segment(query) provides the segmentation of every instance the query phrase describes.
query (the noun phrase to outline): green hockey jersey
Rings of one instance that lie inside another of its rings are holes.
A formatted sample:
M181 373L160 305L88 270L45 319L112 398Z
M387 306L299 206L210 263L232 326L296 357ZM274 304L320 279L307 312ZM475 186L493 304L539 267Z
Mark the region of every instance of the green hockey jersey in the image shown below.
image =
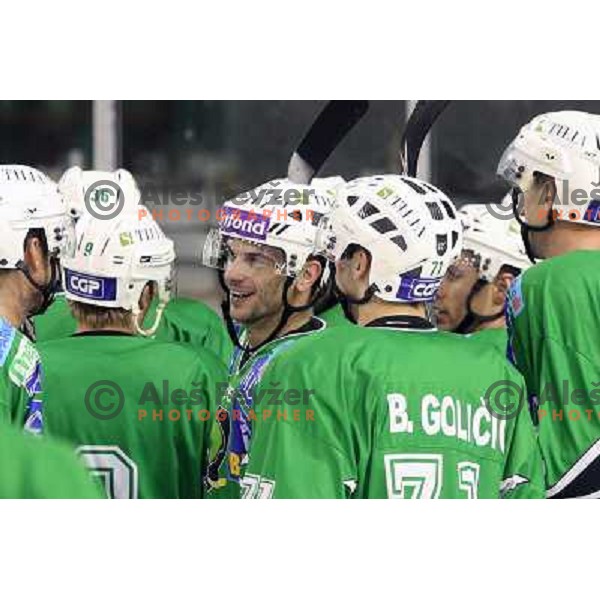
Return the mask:
M223 321L212 309L198 300L180 297L171 299L166 307L158 329L155 335L156 339L162 341L174 341L190 345L196 349L209 349L228 365L233 350L233 346ZM144 327L150 327L154 320L157 302L153 302L144 321Z
M210 429L216 403L216 395L226 380L226 368L211 352L194 351L181 344L165 343L140 337L107 332L96 332L38 344L46 374L44 392L47 432L71 442L92 472L102 478L110 498L194 498L202 496L202 480L206 466Z
M340 304L337 304L332 307L319 314L318 317L324 321L329 328L341 326L357 326L353 323L347 319L342 308Z
M29 432L39 434L43 429L42 390L43 380L42 368L39 355L31 341L0 316L0 422L11 423L23 428Z
M495 410L503 404L485 401L486 392L496 381L523 387L522 378L497 349L473 336L468 337L434 331L425 319L406 317L387 317L357 330L339 327L300 341L268 366L253 393L259 399L269 382L279 382L283 391L268 419L257 415L247 467L241 483L241 495L246 498L458 498L543 497L543 468L533 425L526 407L510 406L515 414Z
M540 444L547 470L548 497L600 497L600 251L575 251L543 262L527 270L510 288L507 304L507 317L509 329L509 354L526 379L533 412L537 418Z
M233 348L226 329L222 321L214 311L200 301L184 298L174 298L167 304L157 331L154 337L161 341L173 341L187 344L197 349L209 349L227 364ZM57 296L55 300L43 315L33 317L37 343L67 337L76 332L77 324L71 313L65 296L62 294ZM144 327L149 328L153 323L156 309L157 301L153 301L144 321Z
M297 341L311 334L324 330L327 326L321 319L314 317L306 325L260 346L251 353L236 347L230 363L228 384L224 390L217 409L217 417L213 425L209 464L206 480L206 488L210 492L209 497L217 499L230 498L239 498L239 482L243 477L252 437L254 414L257 410L267 410L267 401L262 405L253 399L253 390L260 380L265 369L276 356L284 355ZM245 331L241 336L240 342L242 346L247 344Z
M56 441L27 435L13 427L0 424L0 498L21 499L91 499L105 497L91 479L81 462L76 459L71 448Z
M477 336L481 342L492 344L499 352L506 356L507 343L508 341L508 334L506 328L487 328L475 332L469 335Z

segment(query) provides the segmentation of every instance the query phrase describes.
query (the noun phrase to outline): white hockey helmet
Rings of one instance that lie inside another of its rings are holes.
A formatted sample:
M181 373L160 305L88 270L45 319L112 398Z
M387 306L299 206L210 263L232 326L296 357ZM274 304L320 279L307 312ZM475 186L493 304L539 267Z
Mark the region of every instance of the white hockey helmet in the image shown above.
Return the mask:
M358 244L370 252L372 258L370 280L375 296L390 302L426 302L432 300L448 267L460 254L462 247L462 226L453 204L447 196L431 184L413 178L396 175L378 175L352 180L345 186L331 215L331 222L336 240L334 252L335 259L339 260L349 245Z
M45 235L49 254L57 258L63 258L73 252L74 233L71 221L67 214L67 208L65 200L57 189L57 185L43 173L32 167L20 165L0 165L0 269L14 269L22 266L24 258L24 242L30 229L42 229Z
M86 212L102 216L115 214L127 207L136 207L140 202L141 194L136 182L131 173L124 169L118 169L114 171L82 170L79 166L74 166L65 171L58 183L59 191L65 196L70 214L76 221ZM88 204L86 208L86 195Z
M77 227L77 248L73 257L64 261L64 288L67 299L108 308L121 308L133 312L136 331L143 335L153 335L158 327L163 310L170 298L175 251L173 241L165 236L160 227L149 214L141 216L127 211L110 220L101 220L84 213ZM150 329L143 330L139 321L139 300L145 285L149 282L156 282L158 289L158 305L155 321Z
M489 282L495 278L502 266L509 266L522 272L526 270L531 264L527 256L521 235L520 227L516 219L498 219L482 204L472 204L461 207L459 213L463 226L463 251L470 251L476 260L481 278ZM512 202L509 195L502 200L502 205L507 209Z
M226 263L225 240L230 239L237 239L282 250L285 257L283 263L277 266L282 274L293 277L299 274L310 255L322 255L326 257L332 246L331 232L327 224L327 216L334 203L334 196L310 185L296 184L286 179L276 179L244 193L224 203L223 207L217 211L218 228L210 232L204 246L202 261L205 266L223 269Z
M592 226L600 226L600 187L598 187L600 164L600 116L576 111L563 111L538 115L529 123L522 127L518 135L505 150L498 164L497 173L514 187L526 192L531 188L535 171L555 178L558 203L556 219L579 223Z

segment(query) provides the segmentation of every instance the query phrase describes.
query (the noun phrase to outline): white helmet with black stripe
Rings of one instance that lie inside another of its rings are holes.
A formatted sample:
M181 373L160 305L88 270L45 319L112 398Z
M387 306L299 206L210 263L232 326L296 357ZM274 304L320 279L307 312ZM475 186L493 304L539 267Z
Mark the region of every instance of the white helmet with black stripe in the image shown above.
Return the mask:
M84 214L77 226L77 246L74 256L63 262L63 284L67 299L106 308L121 308L133 312L135 329L138 333L148 336L156 332L163 311L170 298L175 254L173 241L165 236L160 227L149 214L140 215L127 211L111 219L98 219L89 214ZM141 327L139 300L144 288L149 281L156 283L158 294L158 306L154 323L147 331Z
M338 261L350 245L358 245L368 250L371 256L370 289L375 296L388 302L411 303L431 301L435 294L448 267L460 254L462 246L462 224L450 199L433 185L414 178L397 175L378 175L352 180L340 191L335 209L331 212L331 222L335 238L334 256Z
M71 219L67 216L67 207L64 197L58 192L56 183L39 170L25 165L0 165L0 269L19 269L29 281L42 295L42 300L36 312L41 313L49 306L60 283L59 260L73 252L74 233ZM51 270L50 282L43 285L34 281L25 260L25 243L29 233L42 232L47 248Z
M302 269L309 255L326 255L331 247L331 238L327 224L326 217L334 204L334 195L315 186L291 183L288 179L276 179L244 193L226 202L217 212L218 227L209 232L203 251L203 265L215 268L224 268L226 259L226 251L224 243L227 239L237 239L282 250L285 256L284 262L277 267L281 273L294 278Z

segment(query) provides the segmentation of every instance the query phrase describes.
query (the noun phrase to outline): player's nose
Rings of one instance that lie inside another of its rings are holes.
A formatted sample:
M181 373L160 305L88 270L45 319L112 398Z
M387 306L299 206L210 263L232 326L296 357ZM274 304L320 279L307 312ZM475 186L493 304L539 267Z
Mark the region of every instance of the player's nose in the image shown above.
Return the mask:
M243 266L243 262L239 257L237 257L230 261L225 268L224 273L225 284L229 287L241 284L247 278L247 274L245 274Z

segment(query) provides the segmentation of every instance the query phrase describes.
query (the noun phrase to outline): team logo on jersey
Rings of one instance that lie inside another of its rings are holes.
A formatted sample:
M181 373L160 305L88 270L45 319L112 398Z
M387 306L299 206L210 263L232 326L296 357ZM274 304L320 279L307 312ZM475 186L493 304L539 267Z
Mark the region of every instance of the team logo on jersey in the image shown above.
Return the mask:
M67 291L76 296L89 299L104 301L114 301L116 298L116 278L110 277L99 277L81 273L65 268L66 284Z
M505 479L501 482L500 489L500 493L502 496L524 484L529 483L529 479L526 478L518 474L515 474L510 477Z
M396 294L396 298L409 302L419 302L432 300L442 281L438 278L418 278L402 277L399 288Z
M266 241L267 233L270 223L269 218L257 213L229 207L224 207L225 215L219 226L223 234L233 234L256 241Z

